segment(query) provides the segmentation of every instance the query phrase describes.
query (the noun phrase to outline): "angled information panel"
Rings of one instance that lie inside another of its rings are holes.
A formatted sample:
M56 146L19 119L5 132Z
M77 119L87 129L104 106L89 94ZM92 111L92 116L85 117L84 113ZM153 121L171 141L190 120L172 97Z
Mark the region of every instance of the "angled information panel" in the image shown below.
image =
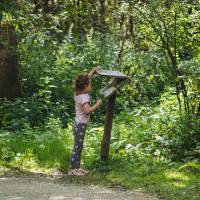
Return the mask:
M125 84L128 79L128 76L118 71L102 70L98 72L97 73L97 74L102 76L109 77L110 79L110 80L106 86L100 89L99 94L100 92L100 94L103 98L107 98L111 96Z
M101 70L96 73L102 76L114 77L119 78L128 78L128 76L118 71L105 70Z

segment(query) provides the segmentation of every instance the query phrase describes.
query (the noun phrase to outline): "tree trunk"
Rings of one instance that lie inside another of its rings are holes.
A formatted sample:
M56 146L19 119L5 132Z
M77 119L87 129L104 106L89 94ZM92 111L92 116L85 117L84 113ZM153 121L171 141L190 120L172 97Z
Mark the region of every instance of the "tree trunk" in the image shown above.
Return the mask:
M92 4L92 9L91 16L92 22L92 26L95 31L99 29L97 29L98 24L98 20L97 9L97 0L93 0L91 4Z
M41 8L41 4L39 0L33 0L34 8L33 12L36 13L37 13L40 8Z
M0 98L4 98L4 97L8 98L12 98L19 97L20 93L20 89L17 60L17 56L16 52L17 44L15 32L14 28L9 24L4 24L0 26Z
M100 30L102 34L105 34L107 30L108 29L107 24L105 20L106 16L106 4L105 6L106 1L104 0L100 0L100 25L101 29Z
M45 14L46 13L50 12L49 11L49 0L44 0L43 5Z

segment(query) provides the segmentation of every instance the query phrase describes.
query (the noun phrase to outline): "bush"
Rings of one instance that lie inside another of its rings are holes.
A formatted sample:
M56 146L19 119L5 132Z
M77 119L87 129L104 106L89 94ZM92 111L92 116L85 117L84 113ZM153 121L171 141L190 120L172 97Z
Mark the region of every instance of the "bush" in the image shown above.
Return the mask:
M26 129L19 131L15 132L11 132L1 131L0 134L0 161L8 163L12 165L17 166L28 168L41 168L45 169L52 168L66 169L69 164L69 160L71 145L71 133L70 129L66 130L67 129L61 129L61 123L57 120L53 119L49 119L48 123L41 129Z

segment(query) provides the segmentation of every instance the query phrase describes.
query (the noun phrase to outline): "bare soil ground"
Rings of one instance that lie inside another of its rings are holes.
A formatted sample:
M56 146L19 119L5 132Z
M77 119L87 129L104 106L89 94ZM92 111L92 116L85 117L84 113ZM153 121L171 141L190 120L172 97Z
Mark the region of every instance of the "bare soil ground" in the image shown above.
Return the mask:
M22 173L18 174L8 172L10 173L0 173L0 200L123 200L159 200L155 197L152 197L138 191L127 190L122 188L109 188L88 184L83 184L75 183L68 181L68 177L66 175L64 178L60 176L46 176L39 174L36 175L31 173L25 174Z

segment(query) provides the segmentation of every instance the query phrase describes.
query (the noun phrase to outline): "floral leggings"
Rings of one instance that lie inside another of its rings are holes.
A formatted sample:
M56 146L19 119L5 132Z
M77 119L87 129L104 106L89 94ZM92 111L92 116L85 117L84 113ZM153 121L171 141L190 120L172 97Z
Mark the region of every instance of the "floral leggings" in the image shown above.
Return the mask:
M87 124L76 122L74 122L73 130L74 140L74 145L72 153L70 159L71 169L78 168L80 168L81 155L83 147L84 138Z

